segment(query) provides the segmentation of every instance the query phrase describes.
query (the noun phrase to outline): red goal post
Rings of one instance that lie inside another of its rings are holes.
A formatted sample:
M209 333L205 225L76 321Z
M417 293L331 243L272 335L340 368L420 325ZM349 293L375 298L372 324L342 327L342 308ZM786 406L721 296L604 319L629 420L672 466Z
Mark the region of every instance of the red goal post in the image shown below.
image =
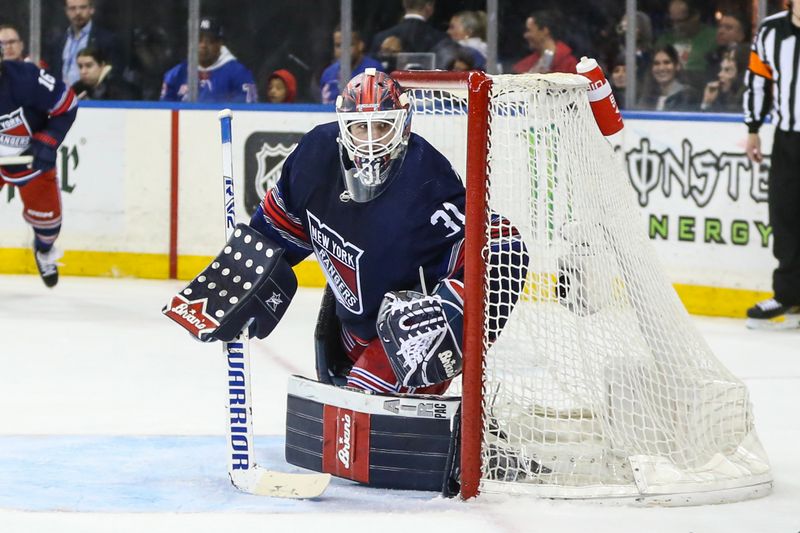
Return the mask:
M411 98L412 128L446 155L466 182L466 200L464 368L462 378L461 496L467 500L481 492L519 493L552 498L609 499L651 504L680 505L734 501L768 494L772 481L768 460L755 432L748 390L718 361L693 326L662 269L648 238L620 160L595 124L586 95L587 80L572 74L491 76L480 72L405 71L392 73ZM487 265L493 249L488 220L490 213L499 212L518 228L529 258L522 295L502 328L488 316L497 311L496 299L508 298L508 283L501 290Z
M474 422L483 420L482 409L484 313L484 300L481 288L485 274L485 265L482 251L486 245L487 183L487 164L489 137L489 97L492 81L484 72L412 71L399 71L391 74L402 86L443 90L451 89L466 90L469 95L467 103L467 144L470 148L466 160L466 194L464 331L463 348L465 353L462 380L462 421L473 421L469 426L474 427ZM481 432L469 430L462 433L461 450L461 496L466 499L477 496L481 474Z

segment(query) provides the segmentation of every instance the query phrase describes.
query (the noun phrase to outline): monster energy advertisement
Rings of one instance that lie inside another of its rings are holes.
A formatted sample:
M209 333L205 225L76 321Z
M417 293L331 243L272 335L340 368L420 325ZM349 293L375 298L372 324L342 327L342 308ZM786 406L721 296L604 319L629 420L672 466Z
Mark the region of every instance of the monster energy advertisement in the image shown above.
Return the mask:
M647 229L670 273L678 273L677 278L686 283L718 284L720 280L707 279L712 269L725 270L726 265L736 265L737 275L730 281L722 281L728 287L753 287L754 279L767 281L772 267L772 234L767 210L769 159L767 155L761 164L754 164L746 157L745 146L747 131L742 123L636 120L626 124L624 146L618 146L633 191L645 217ZM763 153L769 154L773 131L772 127L764 127L761 132Z

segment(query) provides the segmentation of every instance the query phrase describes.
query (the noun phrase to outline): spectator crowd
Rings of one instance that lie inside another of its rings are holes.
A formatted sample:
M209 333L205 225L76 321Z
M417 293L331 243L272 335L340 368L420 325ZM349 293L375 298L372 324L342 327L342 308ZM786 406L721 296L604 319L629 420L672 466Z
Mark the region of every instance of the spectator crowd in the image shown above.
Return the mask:
M635 103L626 97L627 76L625 39L628 22L623 9L610 0L579 2L584 8L565 10L557 3L544 0L527 2L533 8L518 17L516 28L505 23L499 36L497 70L509 73L573 72L581 55L593 56L604 67L622 107L659 110L740 112L743 80L748 61L752 3L745 0L639 0L639 5L649 9L637 12L635 46L637 93ZM95 0L63 0L65 22L58 38L44 44L41 65L73 87L81 99L186 101L189 97L187 64L165 41L157 28L135 28L131 44L124 52L117 35L97 22ZM350 70L352 77L371 67L386 71L414 68L434 68L459 71L488 68L487 13L479 9L449 10L447 19L435 24L436 0L394 0L403 8L402 18L388 28L354 27L350 39ZM334 103L339 92L343 36L338 26L331 30L329 63L311 74L312 91L299 82L297 69L313 70L295 55L260 78L228 46L226 29L215 17L203 16L200 21L198 46L198 102ZM4 60L29 61L25 45L18 26L0 19L0 43ZM506 54L506 41L516 41L518 54Z

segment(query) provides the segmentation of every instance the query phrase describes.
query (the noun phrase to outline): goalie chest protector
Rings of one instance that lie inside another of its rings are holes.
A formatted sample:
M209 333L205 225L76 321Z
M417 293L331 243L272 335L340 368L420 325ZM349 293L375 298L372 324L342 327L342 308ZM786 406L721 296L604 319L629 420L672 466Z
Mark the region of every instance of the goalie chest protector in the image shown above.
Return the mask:
M452 274L463 237L464 187L449 161L421 137L412 134L400 172L383 193L373 200L363 203L341 200L345 190L339 163L338 123L320 125L306 134L284 164L281 176L274 189L267 194L261 207L264 217L255 216L251 225L286 248L288 261L293 265L311 252L315 254L337 301L336 314L352 334L366 340L376 337L375 324L379 306L385 294L390 291L413 289L419 286L419 267L423 267L428 286L433 287L439 280Z
M290 464L356 481L373 487L408 490L442 491L452 476L458 440L457 421L461 398L413 395L380 395L336 387L292 375L288 387L285 456Z

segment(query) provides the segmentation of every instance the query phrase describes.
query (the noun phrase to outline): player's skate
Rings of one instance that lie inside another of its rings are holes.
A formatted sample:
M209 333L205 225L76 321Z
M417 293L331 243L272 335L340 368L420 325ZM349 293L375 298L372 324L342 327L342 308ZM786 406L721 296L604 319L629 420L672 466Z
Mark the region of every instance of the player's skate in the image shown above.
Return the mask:
M34 255L39 273L43 281L47 287L54 287L58 282L58 261L64 254L54 246L50 250L45 252L34 249Z
M785 305L773 298L758 303L747 310L748 319L745 325L751 329L791 329L800 328L800 305Z

